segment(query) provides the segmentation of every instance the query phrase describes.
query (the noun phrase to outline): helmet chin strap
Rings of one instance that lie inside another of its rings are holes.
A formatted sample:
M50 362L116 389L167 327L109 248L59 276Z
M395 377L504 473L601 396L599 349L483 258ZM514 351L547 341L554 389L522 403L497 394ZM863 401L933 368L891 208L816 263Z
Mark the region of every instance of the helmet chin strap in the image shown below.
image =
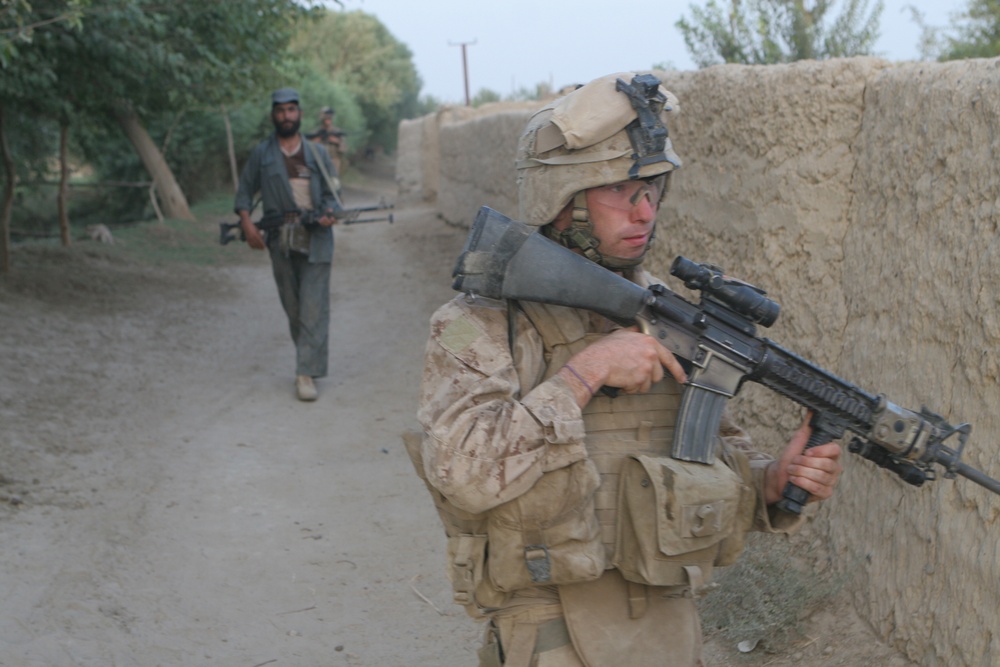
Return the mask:
M589 211L587 207L585 190L576 193L573 200L572 219L570 225L563 230L557 230L550 224L543 227L543 231L547 237L572 250L580 250L584 256L603 267L613 271L626 271L634 268L641 264L649 248L652 237L639 257L629 259L603 255L598 249L600 242L593 234L593 226L589 219Z

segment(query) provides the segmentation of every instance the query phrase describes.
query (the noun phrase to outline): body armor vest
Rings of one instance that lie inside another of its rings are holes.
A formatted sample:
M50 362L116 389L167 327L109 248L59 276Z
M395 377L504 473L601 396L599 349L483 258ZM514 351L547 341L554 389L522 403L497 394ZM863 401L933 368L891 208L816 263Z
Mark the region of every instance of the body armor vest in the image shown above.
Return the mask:
M668 373L645 394L609 396L599 391L583 410L588 455L600 473L600 484L593 501L606 557L605 568L617 567L628 581L657 586L689 585L698 589L709 580L714 566L731 564L742 549L744 538L752 523L755 500L749 464L744 455L719 446L720 458L711 465L681 461L670 457L674 429L681 399L681 388ZM519 304L542 338L547 366L543 379L553 377L572 356L606 333L594 333L593 314L574 309L531 302Z
M560 585L595 580L607 569L617 568L628 581L655 586L689 586L696 589L708 581L713 566L730 564L742 549L743 538L753 520L754 496L747 458L723 447L716 448L726 460L709 465L673 460L669 455L682 390L669 374L646 394L610 396L598 392L583 410L588 458L544 474L534 486L520 497L479 515L457 509L425 479L448 536L449 575L457 602L476 618L503 604L512 592L534 586ZM572 356L606 333L595 333L589 312L526 301L518 305L543 339L545 368L537 383L554 376ZM403 438L419 475L424 478L417 433ZM522 380L533 374L514 361Z
M601 530L601 541L606 549L608 568L612 567L616 540L619 475L623 459L630 455L669 457L676 418L681 398L681 388L671 376L667 375L645 394L631 395L621 394L614 399L599 390L583 410L588 455L594 462L600 475L600 486L595 496L595 507ZM519 304L544 339L547 367L543 380L555 375L573 355L606 334L588 333L589 312L530 302Z

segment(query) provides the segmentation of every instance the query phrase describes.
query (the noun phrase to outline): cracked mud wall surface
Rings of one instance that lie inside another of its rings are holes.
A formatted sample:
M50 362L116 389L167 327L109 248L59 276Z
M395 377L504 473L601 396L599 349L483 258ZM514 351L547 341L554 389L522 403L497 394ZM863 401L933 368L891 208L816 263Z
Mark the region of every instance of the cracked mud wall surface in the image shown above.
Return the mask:
M995 166L1000 147L1000 97L996 84L1000 70L995 59L932 65L912 64L882 72L869 83L852 191L851 224L844 242L846 259L843 286L849 308L841 371L915 409L924 404L955 422L970 421L974 427L963 461L1000 478L998 369L1000 257L997 240L1000 217L1000 177ZM933 653L945 664L988 664L999 655L1000 543L1000 498L965 480L940 480L917 491L861 464L853 466L837 511L830 513L830 531L838 547L838 560L858 563L857 604L882 634L891 634L911 658ZM871 517L852 526L851 516Z

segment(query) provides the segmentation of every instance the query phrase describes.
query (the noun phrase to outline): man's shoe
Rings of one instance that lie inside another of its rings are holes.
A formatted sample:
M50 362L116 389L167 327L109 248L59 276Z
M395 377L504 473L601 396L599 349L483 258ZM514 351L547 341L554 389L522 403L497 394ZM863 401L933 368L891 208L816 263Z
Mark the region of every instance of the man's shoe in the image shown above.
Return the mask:
M296 379L296 389L298 398L303 401L313 401L317 399L318 393L312 378L309 376L299 375Z

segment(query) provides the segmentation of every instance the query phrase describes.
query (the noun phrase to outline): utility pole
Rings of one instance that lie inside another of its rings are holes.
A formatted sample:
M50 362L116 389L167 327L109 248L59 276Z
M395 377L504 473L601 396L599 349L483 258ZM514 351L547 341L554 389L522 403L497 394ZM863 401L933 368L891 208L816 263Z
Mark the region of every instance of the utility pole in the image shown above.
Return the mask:
M475 44L477 40L473 40L472 42L463 42L455 44L449 43L450 46L461 46L462 52L463 74L464 81L465 103L466 106L471 106L471 102L469 84L467 54L467 46Z

